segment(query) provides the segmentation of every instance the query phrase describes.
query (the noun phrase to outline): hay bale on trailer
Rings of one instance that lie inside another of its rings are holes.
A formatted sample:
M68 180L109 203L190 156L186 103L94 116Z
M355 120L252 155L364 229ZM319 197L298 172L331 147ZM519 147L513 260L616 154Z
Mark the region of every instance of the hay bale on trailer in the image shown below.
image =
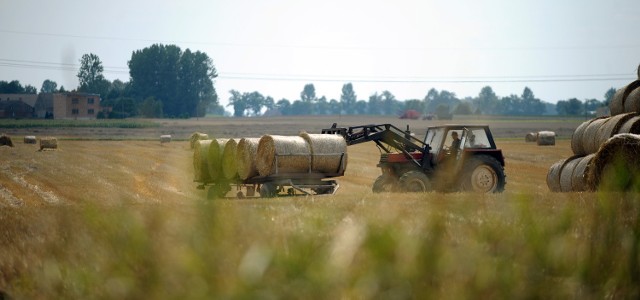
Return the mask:
M556 136L555 132L549 131L539 131L537 135L537 139L536 141L538 146L551 145L555 145L555 140Z
M213 139L208 150L207 158L209 174L212 180L216 180L223 177L222 170L222 152L223 154L225 144L230 140L222 137L218 139Z
M41 138L40 139L40 151L47 150L54 150L58 148L58 145L57 138L53 137L43 137Z
M24 144L37 144L37 140L35 136L25 136L23 140Z
M347 147L345 139L341 135L323 134L311 134L304 132L299 135L309 144L311 153L311 171L323 173L341 173L346 169L347 157Z
M594 157L587 178L587 185L594 190L622 191L633 190L638 191L640 188L640 159L640 135L623 133L616 135L605 142Z
M236 150L236 162L238 175L242 180L254 177L258 175L258 171L256 165L257 150L260 138L242 138L238 143Z
M208 154L209 150L212 140L199 140L194 143L193 161L194 169L194 181L206 183L211 181L208 168Z
M525 142L536 142L537 140L537 133L533 132L530 132L525 135Z
M190 139L190 149L194 149L196 142L200 140L208 140L209 138L208 134L197 132L195 132L191 134Z
M221 161L222 165L222 173L226 179L231 179L235 178L238 174L237 160L236 158L237 146L240 139L231 139L226 142L223 149Z
M172 139L171 135L161 135L160 138L160 142L163 143L167 143L171 142L171 137Z
M309 144L300 136L263 135L258 143L256 166L260 176L267 176L279 173L306 173L310 171L311 163L311 156Z
M14 147L13 143L11 139L8 135L4 134L3 134L1 135L0 136L0 146L5 146Z

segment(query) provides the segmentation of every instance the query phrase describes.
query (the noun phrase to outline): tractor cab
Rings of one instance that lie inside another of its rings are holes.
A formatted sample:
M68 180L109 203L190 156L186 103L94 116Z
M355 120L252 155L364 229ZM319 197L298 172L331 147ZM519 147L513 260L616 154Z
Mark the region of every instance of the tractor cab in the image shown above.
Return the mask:
M432 159L432 164L436 165L446 160L459 160L466 153L487 150L495 150L496 146L488 126L484 125L443 125L445 126L430 127L426 132L424 143L430 145L430 152ZM503 160L500 154L499 160Z

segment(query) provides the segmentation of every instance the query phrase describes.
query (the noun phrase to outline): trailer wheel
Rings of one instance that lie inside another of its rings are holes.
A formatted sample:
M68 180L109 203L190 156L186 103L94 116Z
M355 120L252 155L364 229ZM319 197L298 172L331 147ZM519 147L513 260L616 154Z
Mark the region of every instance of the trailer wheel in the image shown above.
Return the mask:
M399 182L403 192L428 192L432 190L431 182L430 181L426 174L420 171L409 171L400 176Z
M485 193L495 193L502 192L506 183L504 170L501 164L493 157L486 155L478 155L473 157L466 163L461 175L460 189L461 191Z
M372 187L372 191L375 193L389 192L393 192L397 190L397 187L398 183L397 179L391 176L385 174L381 174L375 181Z
M277 185L273 183L268 182L266 183L261 184L259 191L261 197L267 198L271 198L276 196L278 192Z

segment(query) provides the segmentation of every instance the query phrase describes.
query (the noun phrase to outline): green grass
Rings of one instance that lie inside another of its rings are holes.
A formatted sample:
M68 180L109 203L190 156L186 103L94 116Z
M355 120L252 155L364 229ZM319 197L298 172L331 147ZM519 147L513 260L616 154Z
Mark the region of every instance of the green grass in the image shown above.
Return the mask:
M0 289L17 298L118 298L141 299L285 298L324 299L355 298L430 298L437 299L492 298L639 298L640 291L640 196L636 194L548 194L537 196L522 194L501 195L431 194L364 195L353 196L206 201L181 205L68 206L0 209Z
M80 127L101 128L147 128L158 127L161 125L153 121L135 120L54 120L32 119L17 120L11 119L0 119L0 128L14 129L31 128L76 128Z

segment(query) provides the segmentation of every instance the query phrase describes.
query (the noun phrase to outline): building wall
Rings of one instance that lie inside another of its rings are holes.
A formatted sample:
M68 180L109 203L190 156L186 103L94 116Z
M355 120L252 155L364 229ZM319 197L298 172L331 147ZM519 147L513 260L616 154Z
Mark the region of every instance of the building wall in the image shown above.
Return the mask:
M54 94L53 101L53 109L54 119L96 119L99 112L104 109L100 106L100 96L96 94L78 93L63 93L61 94Z

